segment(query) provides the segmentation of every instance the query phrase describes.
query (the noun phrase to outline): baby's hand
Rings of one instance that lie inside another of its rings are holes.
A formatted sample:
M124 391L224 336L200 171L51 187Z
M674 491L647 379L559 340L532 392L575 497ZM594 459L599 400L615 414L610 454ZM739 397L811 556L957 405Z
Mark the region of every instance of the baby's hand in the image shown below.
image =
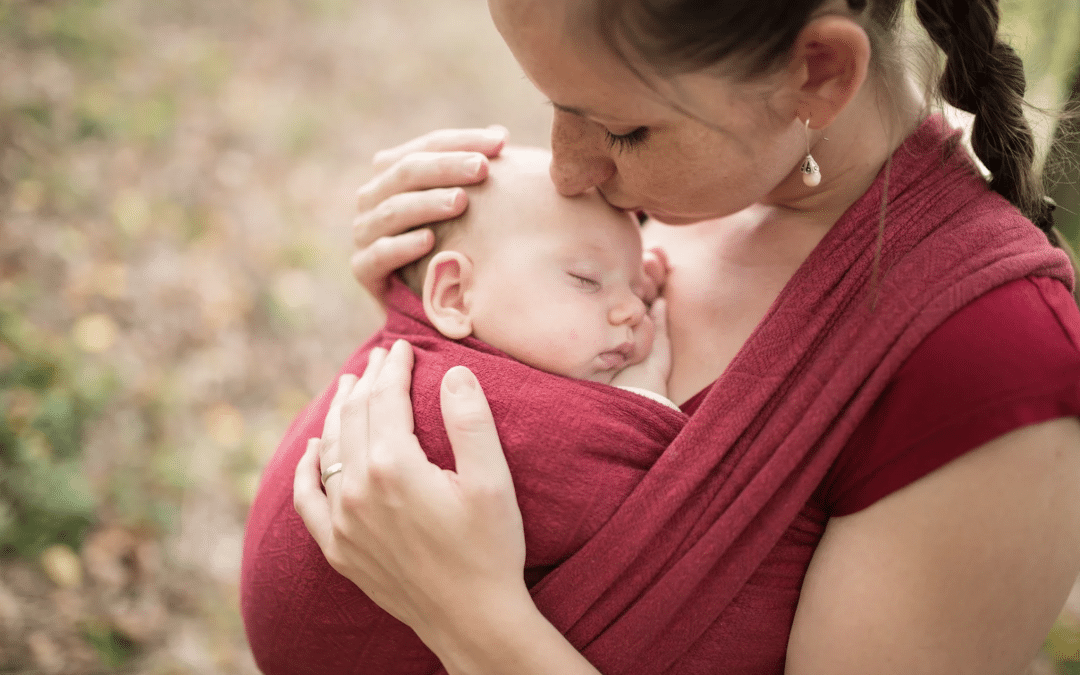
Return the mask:
M668 261L665 251L659 246L653 246L643 252L643 271L645 286L642 298L648 305L652 303L661 295L669 270Z
M662 298L658 298L653 302L648 314L654 329L654 337L651 350L644 360L624 368L616 374L611 383L614 386L621 386L642 388L667 397L667 382L672 366L672 355L666 320L666 301Z

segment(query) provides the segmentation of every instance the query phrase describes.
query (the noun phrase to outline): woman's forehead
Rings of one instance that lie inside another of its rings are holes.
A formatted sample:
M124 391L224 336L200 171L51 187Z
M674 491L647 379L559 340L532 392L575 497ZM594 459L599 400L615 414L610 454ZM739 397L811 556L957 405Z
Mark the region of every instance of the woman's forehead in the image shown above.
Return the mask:
M620 56L613 51L588 19L585 7L595 4L592 0L490 0L489 5L496 25L511 51L531 81L561 110L586 112L590 117L627 118L654 115L667 108L663 99L637 76Z

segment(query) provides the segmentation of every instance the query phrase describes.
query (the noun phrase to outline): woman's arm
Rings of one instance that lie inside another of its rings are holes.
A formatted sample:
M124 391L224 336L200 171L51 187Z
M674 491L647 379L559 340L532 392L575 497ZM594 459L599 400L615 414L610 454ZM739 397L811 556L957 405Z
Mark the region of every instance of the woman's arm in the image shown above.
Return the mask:
M1065 599L1080 567L1080 423L1074 418L1064 418L1019 429L974 450L860 512L831 520L807 571L789 644L786 671L789 675L860 675L870 672L882 675L915 673L1020 675L1033 657Z
M358 585L374 602L415 630L451 673L487 674L516 673L597 674L592 667L537 610L523 581L524 537L514 489L487 402L474 376L465 367L452 368L444 378L441 391L442 411L458 471L444 471L429 462L412 432L413 418L409 394L413 351L401 340L388 352L373 349L367 369L357 382L344 377L327 418L324 443L311 442L296 471L293 503L332 567ZM343 470L327 478L324 495L320 479L320 445L323 467L341 461Z

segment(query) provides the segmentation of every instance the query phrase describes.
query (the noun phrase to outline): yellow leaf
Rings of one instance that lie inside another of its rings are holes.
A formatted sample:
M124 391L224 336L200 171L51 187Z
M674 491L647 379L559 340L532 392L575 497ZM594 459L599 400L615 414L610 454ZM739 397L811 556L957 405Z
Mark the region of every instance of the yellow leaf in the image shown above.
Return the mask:
M118 333L118 328L113 320L107 315L99 313L85 315L77 321L73 330L73 337L76 343L80 348L89 353L102 353L110 349L115 343Z
M79 557L72 548L64 544L56 544L47 548L40 556L40 562L47 576L57 585L64 588L80 588L83 580L83 571Z

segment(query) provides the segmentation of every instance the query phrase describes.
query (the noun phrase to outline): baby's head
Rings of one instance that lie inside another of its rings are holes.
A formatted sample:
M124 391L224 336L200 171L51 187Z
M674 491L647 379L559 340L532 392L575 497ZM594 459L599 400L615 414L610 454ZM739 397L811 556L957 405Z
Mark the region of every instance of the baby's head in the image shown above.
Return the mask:
M491 162L488 180L468 189L470 206L462 217L437 226L436 250L401 274L421 297L428 320L444 335L455 340L471 335L534 367L570 377L609 383L618 371L647 357L652 346L653 326L641 297L644 286L641 239L636 218L610 207L595 190L573 198L559 196L549 177L550 154L541 150L509 148Z

